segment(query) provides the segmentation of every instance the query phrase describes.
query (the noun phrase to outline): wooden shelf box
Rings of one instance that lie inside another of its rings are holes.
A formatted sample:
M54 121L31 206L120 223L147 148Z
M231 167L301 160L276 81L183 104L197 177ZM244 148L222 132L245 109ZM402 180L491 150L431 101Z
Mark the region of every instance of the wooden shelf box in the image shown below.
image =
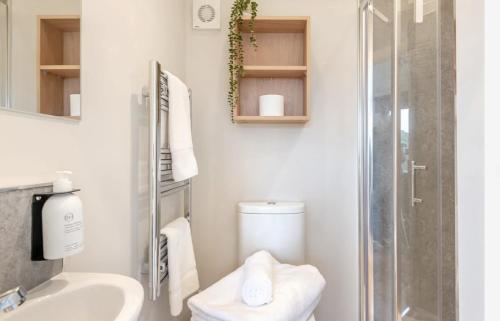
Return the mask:
M37 57L38 73L38 108L41 113L59 116L70 116L69 95L80 93L80 16L38 16L38 53Z
M306 123L309 119L310 67L310 24L309 17L256 17L254 28L256 35L258 47L256 51L250 44L249 22L251 18L246 17L241 28L243 34L245 55L244 66L245 74L240 80L239 105L235 108L233 117L237 123ZM258 116L259 102L259 96L267 94L279 94L285 96L285 117L266 117Z

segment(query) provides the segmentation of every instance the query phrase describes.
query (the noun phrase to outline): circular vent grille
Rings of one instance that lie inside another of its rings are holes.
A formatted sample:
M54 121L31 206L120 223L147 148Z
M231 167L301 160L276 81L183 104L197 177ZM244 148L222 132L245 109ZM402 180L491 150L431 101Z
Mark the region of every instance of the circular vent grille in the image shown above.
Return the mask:
M215 18L216 12L214 8L210 5L206 4L201 6L200 7L198 10L198 16L200 20L201 21L205 23L210 22L212 22Z

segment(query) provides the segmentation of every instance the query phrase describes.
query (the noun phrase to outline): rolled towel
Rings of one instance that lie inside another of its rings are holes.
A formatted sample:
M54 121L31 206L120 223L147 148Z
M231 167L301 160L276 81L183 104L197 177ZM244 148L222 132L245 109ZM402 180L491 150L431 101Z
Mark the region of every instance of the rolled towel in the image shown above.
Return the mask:
M266 251L259 251L246 259L243 269L244 273L241 291L241 296L244 303L252 307L256 307L271 303L273 298L273 265L278 262Z

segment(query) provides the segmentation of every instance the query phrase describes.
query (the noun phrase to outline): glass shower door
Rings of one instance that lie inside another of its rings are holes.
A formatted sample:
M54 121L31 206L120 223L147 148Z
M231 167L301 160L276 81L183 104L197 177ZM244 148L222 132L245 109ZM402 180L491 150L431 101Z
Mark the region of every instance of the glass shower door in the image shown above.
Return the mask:
M455 279L454 128L454 56L455 52L454 39L453 0L369 0L360 3L360 130L361 141L360 204L362 224L362 281L364 321L456 321Z
M420 321L455 320L454 221L454 90L453 41L453 2L448 0L416 1L400 0L398 11L398 22L396 26L397 44L397 103L399 115L398 127L399 143L398 167L397 235L398 309L401 320Z
M364 321L381 321L396 320L396 284L394 203L395 199L394 168L396 157L394 153L395 140L394 133L394 85L393 32L393 0L372 0L361 3L360 11L360 126L362 165L360 176L360 207L363 213L362 218L362 254L364 258L362 266L363 282L363 303Z

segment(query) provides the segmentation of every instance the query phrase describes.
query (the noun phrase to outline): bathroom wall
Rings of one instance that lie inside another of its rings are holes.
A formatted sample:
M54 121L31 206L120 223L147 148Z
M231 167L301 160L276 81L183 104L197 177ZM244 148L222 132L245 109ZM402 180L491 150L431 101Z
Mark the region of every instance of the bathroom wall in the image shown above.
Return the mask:
M206 287L235 268L237 263L237 202L258 200L305 201L307 210L307 261L317 266L327 279L328 285L317 313L318 321L358 320L358 253L357 170L357 106L356 102L357 70L357 1L331 0L289 0L259 1L261 15L310 15L312 27L312 64L311 121L305 125L237 125L231 123L229 109L226 102L227 84L227 26L231 0L222 0L222 31L194 31L187 25L187 80L193 91L193 121L195 149L200 167L200 175L194 181L194 205L193 218L194 238L202 285ZM187 24L191 24L191 11L187 10Z
M46 261L39 261L35 262L31 261L31 249L32 203L34 194L41 193L52 192L52 186L42 186L15 190L0 190L0 233L0 253L2 253L0 260L0 293L19 286L30 289L49 279L53 276L59 274L63 270L62 260Z
M0 159L0 187L6 187L32 184L52 181L55 177L55 171L63 169L71 169L75 171L75 178L78 182L79 175L80 155L81 151L76 138L79 127L79 122L60 119L53 117L24 114L2 110L0 114L0 143L2 147Z
M459 316L460 320L480 321L485 320L485 267L484 263L485 255L484 249L485 245L484 233L485 229L485 110L484 106L485 82L484 50L485 42L484 34L485 0L456 0L457 44L457 129L457 224L458 244L457 248L458 264Z
M493 0L488 0L485 4L485 71L485 95L486 129L485 133L486 165L486 175L485 222L485 321L494 321L498 319L498 290L500 286L500 257L498 253L498 246L500 242L500 234L498 230L500 223L500 205L497 198L500 193L500 150L498 146L498 140L500 136L500 128L497 123L500 118L500 99L498 93L498 76L500 72L500 63L498 59L500 55L500 44L498 40L498 30L500 30L500 21L497 16L500 11L500 2Z

